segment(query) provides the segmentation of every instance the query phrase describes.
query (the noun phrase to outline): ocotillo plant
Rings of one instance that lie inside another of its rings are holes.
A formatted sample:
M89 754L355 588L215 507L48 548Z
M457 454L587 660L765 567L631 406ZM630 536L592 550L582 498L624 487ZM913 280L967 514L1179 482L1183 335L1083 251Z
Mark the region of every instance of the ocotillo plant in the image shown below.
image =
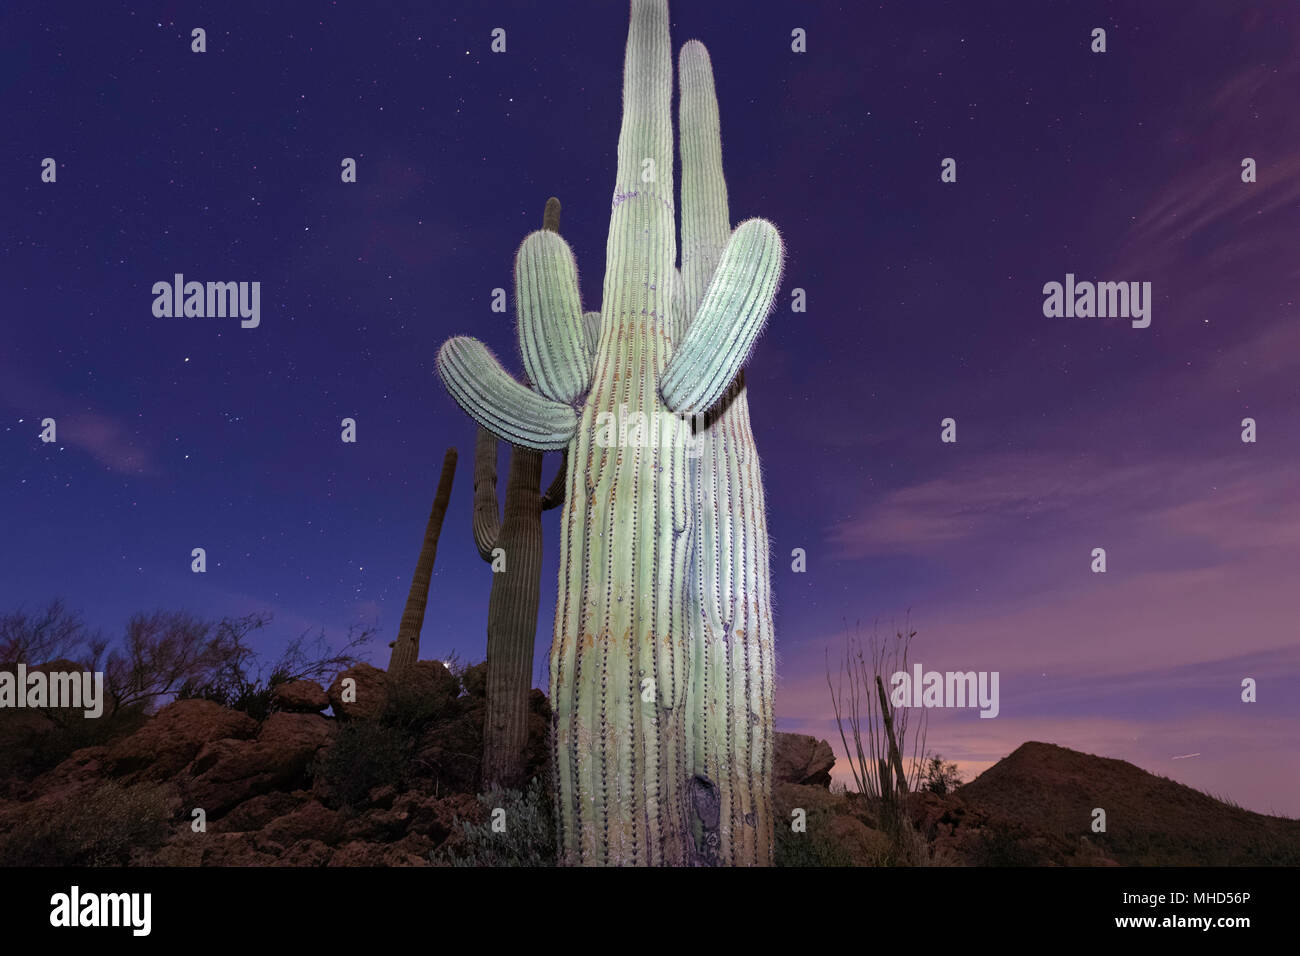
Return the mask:
M542 555L542 512L562 504L565 480L563 463L545 495L540 489L543 451L512 445L502 521L497 494L497 437L480 427L475 452L473 531L479 554L493 566L487 629L487 690L484 729L483 786L518 787L523 781L530 681L539 605ZM546 205L543 229L558 233L561 204L553 196Z
M442 525L448 505L457 459L455 447L447 449L441 474L401 621L397 638L393 644L388 670L389 676L398 676L403 669L418 659L420 636L426 609L428 591Z
M595 358L590 359L573 255L561 237L543 230L525 238L515 262L520 346L531 389L512 379L480 343L459 336L442 345L437 365L450 394L480 424L516 445L569 451L551 675L559 846L565 863L682 865L730 858L731 850L720 846L719 784L707 776L698 741L735 732L728 720L760 725L762 708L748 692L741 717L711 708L699 689L704 676L699 620L697 533L710 526L742 534L733 521L701 522L688 459L692 439L690 417L712 409L736 378L773 304L784 252L776 228L761 219L744 222L730 236L697 309L688 314L676 260L671 107L672 73L666 0L633 0L624 69L623 110ZM764 786L761 762L741 767L719 763L733 793ZM768 830L756 804L744 825Z

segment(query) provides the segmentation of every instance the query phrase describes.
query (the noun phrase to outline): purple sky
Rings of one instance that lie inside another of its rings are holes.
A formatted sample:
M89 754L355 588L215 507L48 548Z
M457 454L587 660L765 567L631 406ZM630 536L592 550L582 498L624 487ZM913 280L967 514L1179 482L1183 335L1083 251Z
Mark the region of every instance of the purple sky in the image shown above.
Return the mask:
M767 484L778 617L780 726L837 740L825 687L824 656L855 622L913 620L915 658L932 669L1000 671L1001 715L932 712L929 742L971 775L1031 738L1123 759L1260 810L1300 815L1300 588L1300 329L1296 315L1300 213L1300 9L1293 3L1014 4L994 18L972 3L814 4L720 0L673 6L674 45L701 38L716 66L732 221L761 214L781 227L789 253L781 304L749 366L750 402ZM17 0L0 13L0 98L10 147L0 158L0 490L0 609L61 595L112 634L133 610L178 606L213 615L274 611L267 651L302 629L378 622L377 662L394 636L444 448L456 444L462 457L431 592L423 655L482 658L489 574L470 537L472 427L433 376L435 349L450 334L476 334L504 357L517 355L510 321L487 307L549 194L560 196L588 307L599 301L628 12L622 3L566 3L564 16L532 3L340 5L306 16L275 10L229 14L222 5L104 4L73 17L33 0ZM179 271L194 279L262 281L262 327L243 331L233 319L154 319L150 286ZM1077 278L1152 282L1152 327L1134 330L1125 319L1044 318L1042 285ZM537 669L546 667L559 512L549 513ZM59 420L58 445L36 440L43 416ZM359 183L339 183L341 157L358 158ZM188 52L192 26L208 29L208 54ZM339 442L341 417L358 419L359 444ZM208 574L189 573L193 546L208 549ZM38 181L44 156L60 162L56 185ZM958 443L940 444L940 419L957 419ZM1239 702L1241 678L1258 680L1259 702ZM958 182L939 182L940 159L957 158ZM487 52L496 26L508 29L507 54ZM1107 29L1108 53L1088 52L1090 31ZM808 30L808 53L789 52L792 28ZM808 313L789 312L791 288L807 290ZM1093 547L1107 549L1107 574L1088 571ZM1258 443L1239 441L1244 416L1258 420ZM808 550L807 574L789 571L793 547ZM1245 156L1257 159L1258 183L1240 182Z

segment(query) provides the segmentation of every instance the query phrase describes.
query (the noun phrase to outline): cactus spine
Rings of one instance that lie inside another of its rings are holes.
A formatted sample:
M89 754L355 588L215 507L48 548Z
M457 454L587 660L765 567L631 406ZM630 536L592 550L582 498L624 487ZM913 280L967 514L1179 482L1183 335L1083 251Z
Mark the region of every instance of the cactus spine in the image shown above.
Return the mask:
M440 478L399 628L398 636L393 645L388 670L389 675L395 676L418 659L420 636L427 605L427 597L442 525L448 505L457 459L455 447L447 449Z
M566 243L555 233L533 233L520 246L516 267L520 337L525 367L535 391L512 379L479 342L457 337L444 344L437 365L450 394L481 425L512 442L540 449L568 447L568 468L551 670L554 762L560 847L564 863L681 865L748 858L721 845L724 789L706 773L709 765L730 776L727 801L766 785L760 744L758 760L732 747L711 758L705 739L741 737L729 721L762 728L765 687L750 686L720 713L701 690L709 676L702 645L699 536L731 527L698 513L704 499L693 490L691 415L714 407L734 381L774 301L783 252L776 229L760 219L741 224L726 241L693 312L688 309L682 277L677 274L671 115L672 74L666 0L632 0L624 73L623 112L598 332L577 299L576 265ZM771 820L758 818L765 804L755 797L742 820L759 832L770 832ZM717 575L750 574L727 565ZM727 594L757 595L729 584ZM585 346L594 337L597 344L593 362ZM731 836L759 846L762 838ZM732 650L728 661L751 656ZM762 732L744 730L748 741Z
M497 437L480 427L475 449L473 532L477 549L484 560L492 563L498 556L507 563L501 571L494 564L488 610L487 643L487 688L484 727L483 786L517 787L523 783L530 681L538 613L543 548L541 513L563 502L564 464L544 496L540 488L543 452L530 448L512 446L504 503L504 521L500 515L497 494ZM544 230L559 232L560 202L552 196L545 207Z

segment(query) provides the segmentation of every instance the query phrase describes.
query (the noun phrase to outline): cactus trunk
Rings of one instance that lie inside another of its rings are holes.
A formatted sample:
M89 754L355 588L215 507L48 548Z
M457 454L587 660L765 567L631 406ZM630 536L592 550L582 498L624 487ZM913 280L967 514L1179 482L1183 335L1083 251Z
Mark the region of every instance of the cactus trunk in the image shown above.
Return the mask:
M436 556L438 542L451 491L457 459L456 448L449 448L445 454L444 463L400 625L398 636L393 646L388 669L390 675L399 675L403 669L418 660L420 637L427 604L427 596Z
M542 555L541 492L542 452L526 448L512 448L505 496L504 515L495 543L505 564L504 570L494 570L488 608L487 647L487 692L484 731L483 788L519 786L523 783L530 681L539 605ZM476 455L475 489L478 496L481 473L491 465L491 507L496 510L495 473L497 442L491 434L481 430ZM486 559L494 560L490 549Z
M690 524L685 453L688 424L664 406L656 388L673 350L672 304L676 254L671 117L671 62L666 3L633 2L624 76L624 111L609 232L599 342L592 385L570 451L551 675L560 846L564 862L623 865L688 863L688 809L689 755L686 720L691 635L689 617ZM610 441L621 424L645 424L642 443Z

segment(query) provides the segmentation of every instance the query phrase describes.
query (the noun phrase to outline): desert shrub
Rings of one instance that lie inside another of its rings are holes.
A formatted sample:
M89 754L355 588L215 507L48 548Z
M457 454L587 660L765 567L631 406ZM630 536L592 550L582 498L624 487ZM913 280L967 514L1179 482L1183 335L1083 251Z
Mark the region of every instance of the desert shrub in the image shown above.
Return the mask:
M274 691L277 685L289 681L292 676L278 668L266 679L248 675L242 667L233 667L217 674L202 683L191 680L182 685L176 695L176 700L201 699L211 701L230 709L242 712L259 721L265 720L276 708L274 704Z
M460 820L459 831L444 846L432 852L430 858L435 865L466 867L554 867L557 859L552 796L540 777L535 777L524 790L494 788L477 798L487 812L487 821L477 825ZM504 829L500 832L493 831L493 814L497 809L504 810Z
M156 849L166 838L168 824L174 814L167 788L160 784L142 783L127 789L113 782L105 782L90 790L74 793L54 803L32 804L20 809L9 832L0 838L0 867L59 866L123 866L131 862L132 852Z
M775 865L785 867L844 867L853 865L851 854L831 836L831 825L835 813L829 808L812 808L807 811L806 832L794 832L791 828L791 821L778 819L775 828L775 846L774 851Z
M389 784L402 790L405 781L406 768L413 748L413 740L400 729L379 721L358 720L342 723L329 746L318 752L310 767L310 775L327 786L331 804L350 809L360 806L373 788Z
M941 796L949 794L961 785L961 775L955 763L944 761L941 755L935 753L925 763L922 778L922 790Z
M973 845L968 858L973 866L989 867L1020 867L1040 865L1042 861L1028 841L1030 836L1029 832L1020 826L985 828Z

